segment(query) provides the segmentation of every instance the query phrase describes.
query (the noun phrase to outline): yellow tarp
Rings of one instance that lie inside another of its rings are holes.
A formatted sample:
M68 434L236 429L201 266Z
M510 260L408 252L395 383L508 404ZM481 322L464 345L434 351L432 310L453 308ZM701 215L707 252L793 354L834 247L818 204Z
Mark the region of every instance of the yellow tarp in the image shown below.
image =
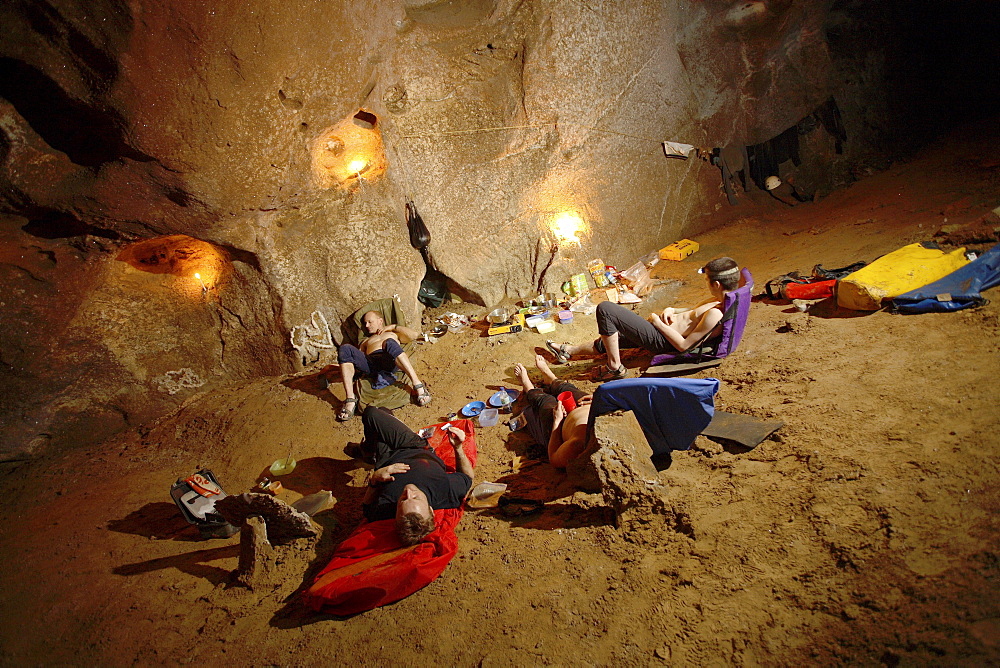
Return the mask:
M894 297L942 278L969 262L964 253L964 248L948 253L935 249L928 249L915 242L886 255L840 280L837 289L838 306L850 309L872 311L880 309L882 300Z

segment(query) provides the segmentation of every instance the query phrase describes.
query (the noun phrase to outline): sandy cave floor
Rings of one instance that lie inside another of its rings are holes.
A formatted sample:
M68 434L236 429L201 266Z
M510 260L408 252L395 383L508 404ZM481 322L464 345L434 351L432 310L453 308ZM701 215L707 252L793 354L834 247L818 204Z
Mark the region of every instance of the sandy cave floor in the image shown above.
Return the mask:
M823 309L801 314L788 305L755 301L744 343L713 375L723 380L717 403L727 410L786 421L777 436L744 453L701 438L661 473L676 512L688 519L686 532L656 525L626 541L600 496L577 492L547 463L530 463L514 475L515 457L531 455L524 438L501 426L480 430L477 480L508 481L514 493L547 501L542 515L511 521L493 510L469 511L459 528L460 553L439 579L402 602L347 619L303 614L290 595L323 564L337 539L357 523L366 469L345 457L342 447L362 434L359 418L342 425L333 419L339 402L320 389L315 374L271 378L194 396L178 412L97 446L38 461L0 465L3 577L0 581L0 661L4 664L142 665L224 661L228 665L452 664L485 665L904 663L986 664L1000 661L1000 569L998 565L1000 445L995 379L1000 371L1000 303L995 289L987 308L954 314L908 316ZM669 282L652 301L690 303L702 290L697 261L728 253L751 268L758 281L819 262L833 268L927 238L944 223L970 222L1000 203L1000 142L994 130L972 129L813 204L782 210L766 202L744 205L748 213L735 223L698 236L703 250L690 261L660 267ZM301 465L286 481L286 501L322 488L332 490L339 503L316 519L327 530L316 551L282 551L283 585L256 591L227 586L237 562L238 538L201 541L168 500L170 482L204 464L215 471L230 494L249 488L269 463L292 449ZM415 364L435 395L430 408L406 407L396 415L415 428L430 423L502 385L513 386L512 362L529 362L545 336L527 332L492 341L471 330L422 347ZM557 330L560 340L593 337L593 316ZM589 388L590 360L553 368ZM646 366L647 357L627 359L632 368ZM456 307L481 315L486 310L466 304Z

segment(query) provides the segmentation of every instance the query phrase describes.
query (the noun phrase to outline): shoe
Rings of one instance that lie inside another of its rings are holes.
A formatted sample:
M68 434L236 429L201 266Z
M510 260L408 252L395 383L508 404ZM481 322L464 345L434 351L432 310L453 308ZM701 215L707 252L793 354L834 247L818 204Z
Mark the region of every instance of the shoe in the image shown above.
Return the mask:
M606 366L600 366L593 379L598 382L602 382L616 380L626 378L628 375L628 369L623 365L616 370L613 370Z
M418 406L422 407L426 406L430 403L432 398L424 383L418 383L413 388L417 393L416 398L416 402Z
M501 496L498 501L498 505L501 513L505 516L510 518L531 516L542 512L546 505L541 501L517 497L509 497Z
M557 345L552 340L546 340L545 344L547 349L552 353L555 358L555 361L559 363L567 363L570 359L571 355L566 350L566 346L569 345L565 343Z
M356 413L358 403L358 399L354 396L349 398L345 399L341 407L336 416L336 419L341 422L350 420Z

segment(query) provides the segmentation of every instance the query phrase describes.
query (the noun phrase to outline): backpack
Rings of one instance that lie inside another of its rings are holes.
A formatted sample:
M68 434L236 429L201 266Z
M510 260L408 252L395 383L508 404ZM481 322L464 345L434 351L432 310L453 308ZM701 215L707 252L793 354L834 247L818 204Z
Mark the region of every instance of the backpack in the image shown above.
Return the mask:
M440 272L430 269L428 269L424 278L420 284L417 297L419 301L429 307L434 308L440 307L450 296L447 284L447 277Z
M180 478L170 487L170 495L189 524L197 526L203 538L224 538L234 535L239 529L226 521L215 509L215 502L227 496L210 470L202 469L185 478Z
M865 266L867 263L860 261L844 267L829 270L825 269L819 264L815 265L810 276L805 276L796 271L773 278L765 283L765 293L769 299L818 299L828 297L833 294L835 282ZM811 285L811 288L798 288L805 285Z

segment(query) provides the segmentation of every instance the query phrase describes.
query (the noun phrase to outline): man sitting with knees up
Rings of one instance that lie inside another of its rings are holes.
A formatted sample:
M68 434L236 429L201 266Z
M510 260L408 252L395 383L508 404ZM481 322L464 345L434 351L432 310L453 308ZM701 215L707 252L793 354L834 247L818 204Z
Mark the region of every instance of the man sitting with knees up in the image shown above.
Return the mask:
M557 345L549 340L545 344L559 362L566 362L575 354L605 354L607 359L607 366L600 369L595 377L597 381L616 380L628 376L627 370L621 362L620 348L643 348L655 354L686 351L710 333L713 337L721 334L722 306L726 293L739 287L740 270L734 259L723 257L711 261L698 271L706 276L711 297L690 309L666 308L662 314L653 312L647 320L629 309L608 301L599 303L596 314L599 338L590 343L572 345L568 343Z
M404 545L415 545L435 529L434 509L459 508L472 484L473 467L463 448L465 433L456 427L448 426L449 440L455 451L457 471L448 474L444 462L427 446L427 442L397 419L381 409L369 406L363 413L364 439L360 445L349 446L348 454L375 463L375 469L370 478L363 502L363 511L369 522L395 517L397 530Z
M366 375L376 380L373 384L376 388L393 383L392 373L399 367L407 374L417 395L416 401L419 406L425 406L431 402L431 396L424 383L420 381L408 357L401 347L398 333L414 341L420 334L409 328L395 324L387 325L381 315L373 310L363 315L362 325L369 336L362 342L360 348L345 343L339 347L338 355L346 397L336 417L340 421L346 421L353 417L357 409L358 400L354 392L354 379L356 374Z
M514 369L519 378L529 406L525 411L528 420L527 429L536 443L546 449L549 461L554 467L563 468L583 451L587 440L587 431L592 395L588 395L569 382L559 381L549 368L544 358L537 354L534 362L544 378L543 388L536 388L530 379L524 365L516 363ZM576 407L568 411L556 397L567 392L572 396L572 402Z

